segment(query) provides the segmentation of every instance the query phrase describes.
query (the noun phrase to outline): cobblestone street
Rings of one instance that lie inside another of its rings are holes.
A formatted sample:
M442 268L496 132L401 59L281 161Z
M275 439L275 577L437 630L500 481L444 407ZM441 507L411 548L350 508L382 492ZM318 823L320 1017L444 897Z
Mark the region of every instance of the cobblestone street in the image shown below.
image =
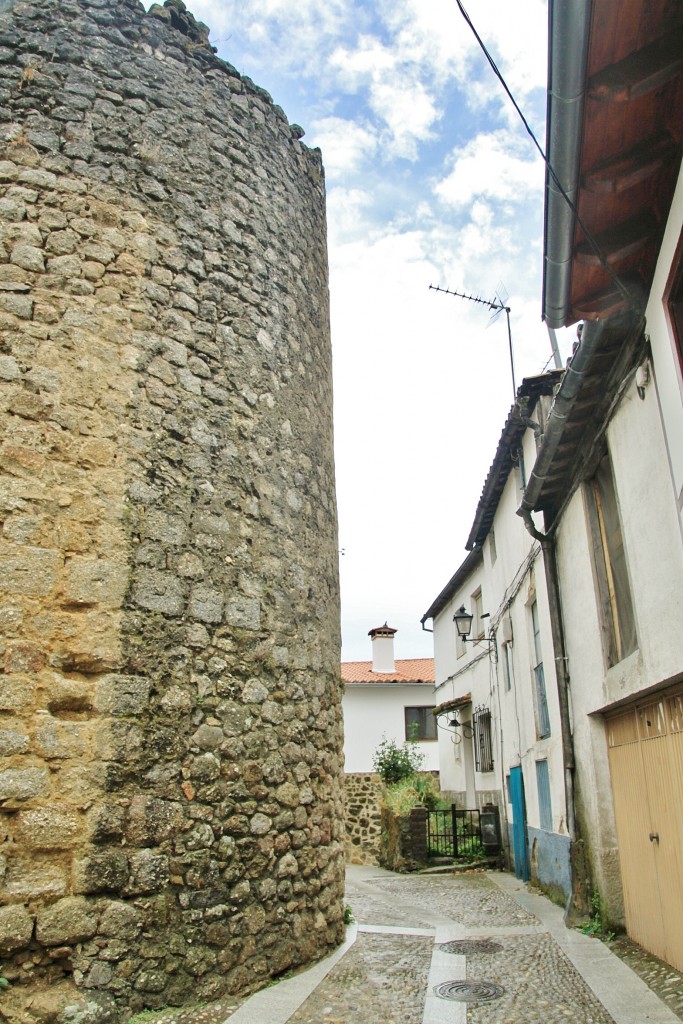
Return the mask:
M649 957L627 940L617 940L618 957L604 943L564 927L561 910L508 874L474 872L461 875L400 875L372 867L349 867L347 873L346 901L355 917L345 946L319 965L267 988L240 1004L235 1000L163 1017L163 1024L308 1024L589 1024L679 1024L682 995L681 975ZM466 991L469 983L476 983L476 991Z

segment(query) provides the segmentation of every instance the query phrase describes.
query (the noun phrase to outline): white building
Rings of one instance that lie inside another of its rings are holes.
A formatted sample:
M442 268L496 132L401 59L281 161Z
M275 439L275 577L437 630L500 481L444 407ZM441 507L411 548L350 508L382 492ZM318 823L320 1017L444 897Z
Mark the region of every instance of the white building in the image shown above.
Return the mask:
M558 393L520 511L545 550L558 605L555 658L567 704L564 720L569 790L573 790L575 850L585 853L587 887L600 892L610 919L625 922L630 936L664 960L683 969L683 615L683 179L680 174L683 139L683 76L680 58L683 6L632 0L625 6L598 0L592 5L550 0L551 49L548 130L548 160L576 208L572 212L550 175L547 184L543 313L550 326L561 327L585 319L580 343ZM573 875L577 897L583 875Z
M397 631L386 624L368 631L372 642L372 661L342 662L341 673L345 689L342 701L345 731L344 748L346 773L367 773L373 771L373 756L384 737L401 745L407 740L414 740L425 757L423 770L436 772L439 768L435 721L432 711L434 704L434 662L431 658L395 660L394 655L394 637Z
M531 417L539 444L534 452L528 428L518 440L527 475L520 491L504 464L505 432L484 491L468 546L474 549L424 617L434 620L437 698L459 718L460 754L442 743L443 783L468 802L501 793L508 767L513 800L499 800L510 821L517 866L526 851L541 881L555 849L562 857L575 908L583 909L597 891L608 922L625 923L630 936L660 958L683 970L683 492L683 131L682 4L549 1L550 45L545 234L543 316L553 329L583 321L578 343L546 415L540 400ZM462 601L474 614L475 632L491 634L492 644L457 652L452 618ZM477 731L470 710L482 702L490 712L493 771L477 771ZM512 528L515 505L529 533L526 542ZM547 721L542 712L539 664L544 678Z
M565 796L562 736L547 593L541 545L530 536L516 512L522 497L526 465L533 465L555 388L561 383L561 370L524 380L506 422L480 500L466 546L471 552L422 618L433 621L437 704L441 709L439 734L441 787L460 807L475 808L491 802L497 804L517 875L524 878L532 877L565 898L570 892L569 842ZM453 618L462 606L474 616L469 640L461 640Z

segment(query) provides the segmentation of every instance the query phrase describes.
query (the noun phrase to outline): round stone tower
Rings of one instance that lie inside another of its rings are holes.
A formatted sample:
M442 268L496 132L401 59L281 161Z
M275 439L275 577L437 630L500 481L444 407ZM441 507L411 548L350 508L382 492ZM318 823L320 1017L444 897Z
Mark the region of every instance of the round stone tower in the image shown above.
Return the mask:
M206 30L175 0L146 12L138 0L0 0L0 670L0 959L12 986L2 1008L14 1013L30 991L34 1015L44 1022L77 1003L99 1018L247 990L328 951L342 939L342 784L337 555L324 183L320 152L308 150L269 95L213 54Z

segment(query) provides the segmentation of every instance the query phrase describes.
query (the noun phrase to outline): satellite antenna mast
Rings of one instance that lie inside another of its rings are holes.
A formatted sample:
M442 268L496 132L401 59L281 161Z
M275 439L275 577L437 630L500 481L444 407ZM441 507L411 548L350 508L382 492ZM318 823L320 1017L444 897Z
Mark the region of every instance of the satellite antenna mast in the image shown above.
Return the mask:
M510 318L511 309L507 304L508 294L501 282L499 282L495 297L491 300L438 286L429 285L429 289L451 295L486 306L490 309L492 314L488 326L495 322L504 311L506 315L509 346L509 351L513 393L513 399L516 399L516 389L514 363Z

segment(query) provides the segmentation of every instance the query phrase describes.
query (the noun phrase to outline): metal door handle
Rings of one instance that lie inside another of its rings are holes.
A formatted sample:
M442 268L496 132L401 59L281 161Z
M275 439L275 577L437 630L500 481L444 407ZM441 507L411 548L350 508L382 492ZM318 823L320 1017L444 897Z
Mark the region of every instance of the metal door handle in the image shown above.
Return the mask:
M655 842L659 843L659 833L655 832L652 832L649 834L649 838L651 842Z

